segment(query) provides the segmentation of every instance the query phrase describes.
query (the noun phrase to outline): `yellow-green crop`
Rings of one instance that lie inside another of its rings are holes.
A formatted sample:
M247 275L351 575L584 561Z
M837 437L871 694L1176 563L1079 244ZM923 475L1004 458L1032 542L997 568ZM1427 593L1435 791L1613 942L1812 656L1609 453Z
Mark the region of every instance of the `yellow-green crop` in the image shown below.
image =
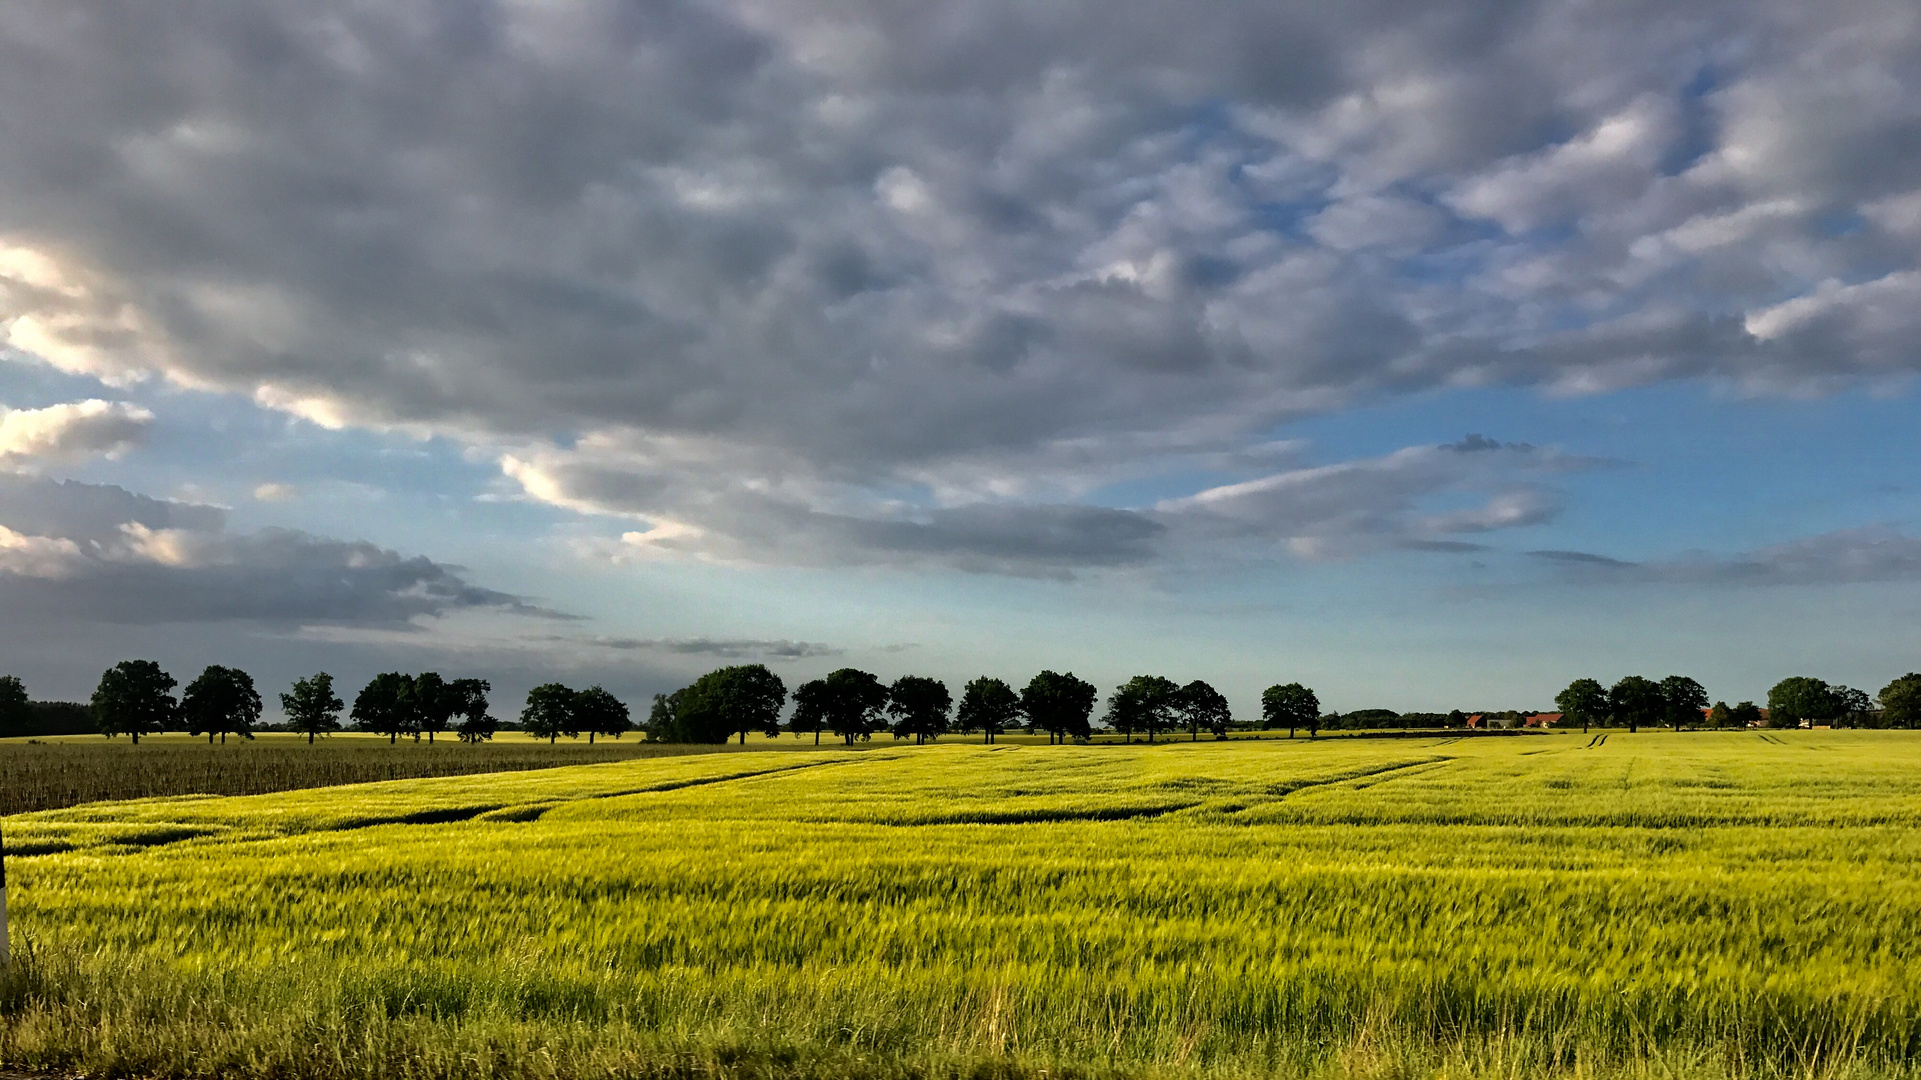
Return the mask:
M1637 736L1236 742L1122 746L942 746L716 755L250 796L97 804L6 819L12 866L14 919L32 943L0 998L0 1066L214 1076L409 1076L1074 1074L1253 1075L1278 1071L1503 1073L1611 1070L1713 1074L1911 1073L1921 1031L1921 741L1904 733L1663 734Z

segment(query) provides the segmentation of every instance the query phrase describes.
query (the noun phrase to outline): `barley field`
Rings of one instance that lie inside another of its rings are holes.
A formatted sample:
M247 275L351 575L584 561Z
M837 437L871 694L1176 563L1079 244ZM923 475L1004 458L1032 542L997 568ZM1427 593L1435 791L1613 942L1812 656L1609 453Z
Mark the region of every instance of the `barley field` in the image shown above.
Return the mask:
M16 963L0 980L0 1071L101 1076L325 1078L729 1076L988 1077L1914 1077L1921 1024L1921 740L1906 733L1821 731L1099 745L940 745L709 754L234 797L183 797L94 804L5 817Z

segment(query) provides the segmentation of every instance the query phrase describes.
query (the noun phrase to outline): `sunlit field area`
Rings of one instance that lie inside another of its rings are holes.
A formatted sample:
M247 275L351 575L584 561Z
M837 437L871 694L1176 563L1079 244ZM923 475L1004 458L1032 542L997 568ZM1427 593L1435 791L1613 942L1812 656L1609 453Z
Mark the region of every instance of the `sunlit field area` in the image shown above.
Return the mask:
M232 797L181 797L83 805L5 817L15 961L0 990L0 1070L203 1077L942 1076L1913 1076L1921 1019L1921 740L1902 732L1791 732L1186 742L1157 745L905 745L718 753Z

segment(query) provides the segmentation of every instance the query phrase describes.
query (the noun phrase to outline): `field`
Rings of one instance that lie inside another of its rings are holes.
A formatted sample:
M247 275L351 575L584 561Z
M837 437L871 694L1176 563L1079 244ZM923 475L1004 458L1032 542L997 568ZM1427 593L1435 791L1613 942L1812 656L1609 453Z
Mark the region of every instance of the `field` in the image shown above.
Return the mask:
M712 754L226 798L188 797L90 805L5 818L17 961L0 990L0 1071L209 1077L964 1076L1914 1076L1921 1033L1921 740L1901 732L1817 732L1168 743L1160 746L936 745Z
M210 745L202 739L181 735L148 736L137 746L125 739L108 741L99 735L0 740L0 816L92 802L187 794L240 795L378 781L547 768L637 757L709 752L716 748L644 743L637 736L589 744L573 741L553 745L517 734L502 734L498 741L468 746L448 736L433 743L405 740L393 745L381 736L339 735L308 744L303 736L269 733L252 740ZM786 749L797 744L784 740L774 745Z

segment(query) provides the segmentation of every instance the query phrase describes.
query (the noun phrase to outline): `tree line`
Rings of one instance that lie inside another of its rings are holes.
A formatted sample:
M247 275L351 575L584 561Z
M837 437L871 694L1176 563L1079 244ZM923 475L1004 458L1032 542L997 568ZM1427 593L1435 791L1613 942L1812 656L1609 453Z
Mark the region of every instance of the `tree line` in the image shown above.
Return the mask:
M753 733L833 734L850 744L883 732L924 743L950 733L981 734L988 743L1015 728L1047 733L1051 744L1091 738L1100 690L1074 674L1042 671L1020 689L989 675L965 683L957 702L941 679L909 674L886 684L872 673L845 667L793 689L791 718L782 724L791 697L783 680L761 663L717 668L671 694L656 694L641 730L653 741L716 744ZM487 679L446 677L430 672L377 674L357 693L350 711L325 671L299 680L279 696L288 730L314 739L343 729L343 714L356 730L418 740L448 733L469 744L489 740L505 725L491 714ZM86 708L97 731L112 737L182 731L224 743L229 735L251 740L263 713L263 701L248 672L211 664L175 697L178 681L153 660L128 660L105 670ZM1179 731L1225 739L1233 718L1228 700L1204 680L1180 684L1162 676L1139 674L1109 693L1101 723L1128 740L1142 734L1149 742ZM578 690L554 681L530 689L517 728L535 738L620 737L635 727L627 705L599 685ZM1262 696L1262 726L1318 732L1321 720L1317 695L1299 683L1271 686ZM25 702L18 678L0 676L0 700L11 688Z
M1694 727L1768 727L1791 728L1822 723L1833 726L1914 728L1921 725L1921 674L1908 673L1890 682L1873 698L1858 689L1806 676L1784 678L1769 690L1765 714L1753 701L1742 701L1731 707L1721 700L1710 706L1708 695L1699 682L1686 676L1669 676L1657 682L1641 676L1626 676L1607 689L1590 677L1575 680L1554 699L1563 714L1563 724L1580 723L1584 731L1594 724L1626 725L1632 732L1643 726L1671 726L1678 730Z
M886 684L872 673L846 667L788 690L783 680L761 663L718 668L671 694L656 694L645 722L634 724L627 704L599 685L578 690L554 681L530 689L516 727L536 739L619 737L637 728L653 741L716 744L755 733L832 734L850 744L883 732L922 743L950 733L979 734L988 742L1015 728L1048 734L1050 743L1091 738L1100 690L1069 672L1041 671L1020 689L986 674L966 682L957 701L940 679L910 674ZM1921 674L1909 673L1890 682L1875 698L1849 687L1797 675L1771 688L1765 713L1752 702L1712 704L1700 682L1679 674L1656 680L1630 674L1607 688L1593 678L1576 679L1555 698L1564 725L1715 727L1828 725L1921 727ZM490 714L488 680L385 671L369 680L348 708L325 671L299 680L278 696L290 730L314 738L343 729L342 716L357 730L432 742L441 733L477 744L507 726ZM176 679L152 660L129 660L106 670L85 709L99 732L133 738L174 729L224 742L229 735L251 739L264 707L251 676L240 669L211 664L175 697ZM1181 733L1225 738L1234 721L1228 700L1204 680L1180 684L1161 675L1135 675L1109 692L1100 724L1130 740ZM1323 715L1315 692L1299 683L1271 685L1262 695L1260 728L1317 733L1323 728L1462 726L1464 714L1397 714L1382 709ZM26 708L58 704L29 702L18 678L0 675L0 721Z

